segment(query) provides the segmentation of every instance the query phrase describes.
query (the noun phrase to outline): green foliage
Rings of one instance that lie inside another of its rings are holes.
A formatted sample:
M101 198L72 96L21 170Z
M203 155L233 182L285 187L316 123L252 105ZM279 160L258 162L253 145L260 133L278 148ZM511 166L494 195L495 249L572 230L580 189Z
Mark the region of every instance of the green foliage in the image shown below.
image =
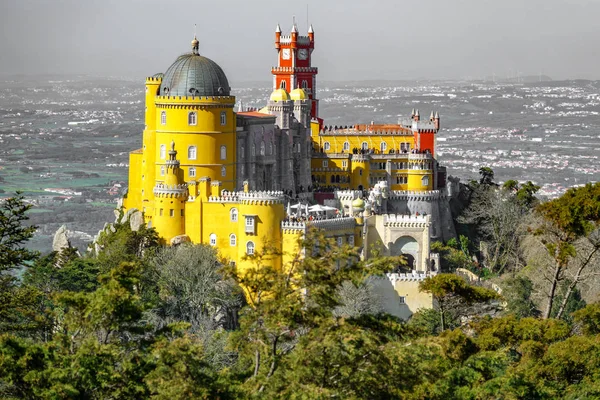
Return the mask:
M479 184L487 186L493 185L495 184L493 181L494 177L494 173L492 169L488 167L482 167L479 169L480 179Z
M460 268L468 269L474 272L478 270L475 263L470 257L468 247L469 249L468 238L466 242L461 240L461 245L456 239L452 238L445 245L441 242L433 242L431 245L431 251L440 254L442 267L446 272L453 272ZM461 235L461 238L467 238ZM463 249L462 245L466 245Z
M37 228L36 226L24 226L25 222L30 218L25 213L32 208L32 204L26 204L24 197L21 192L17 192L15 196L6 199L0 203L0 273L2 273L23 265L33 260L37 257L37 253L26 249L23 246L28 240L32 238Z
M501 285L503 290L502 295L506 302L506 311L513 314L519 318L537 316L540 314L532 298L533 288L533 284L530 279L522 276L517 276L503 280Z

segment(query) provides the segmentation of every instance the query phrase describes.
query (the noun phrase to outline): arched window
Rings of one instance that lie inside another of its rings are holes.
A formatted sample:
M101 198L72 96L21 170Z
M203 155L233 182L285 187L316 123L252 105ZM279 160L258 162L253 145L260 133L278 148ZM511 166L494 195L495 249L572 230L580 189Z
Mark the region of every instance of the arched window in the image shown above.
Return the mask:
M189 177L195 177L196 175L196 168L194 167L190 167L189 170Z
M245 147L243 146L241 146L240 151L240 158L243 158L241 159L245 158Z
M368 143L366 142L362 142L361 147L364 150L368 150L369 146L368 148Z
M252 144L251 151L251 156L255 156L256 150L256 145L254 144Z
M227 116L225 111L223 111L220 116L221 120L221 125L226 125L227 121Z
M265 155L265 144L264 139L262 142L261 140L260 149L260 155L263 156Z
M237 208L232 208L230 211L230 221L233 222L237 222L238 220L238 212Z
M217 235L213 233L209 235L209 244L212 246L216 246L217 242Z
M255 250L255 246L253 242L252 241L248 241L246 247L246 251L247 255L253 255Z
M381 142L380 146L380 150L382 153L386 151L387 149L387 143L385 142Z
M329 142L325 142L324 145L324 149L325 151L329 151L330 149L330 144Z
M282 80L280 84L280 88L285 89L286 89L286 81L284 80Z
M303 89L307 89L308 88L308 84L307 80L303 80L302 83L302 87Z
M272 142L269 142L268 147L268 154L271 155L273 154L273 146Z
M195 112L189 112L188 115L188 124L191 125L196 125L197 123L197 113Z
M166 157L166 146L165 144L161 144L160 147L160 159L165 159Z
M237 244L237 239L235 234L230 234L230 238L229 236L230 242L230 246L236 246Z
M189 146L188 149L188 159L191 160L196 160L197 156L197 147L195 146Z
M164 165L160 167L160 171L162 177L163 176L165 175L165 167Z
M347 140L346 142L344 142L343 146L343 150L345 151L349 151L350 149L350 144Z
M166 125L166 111L162 110L160 115L161 121L161 125Z
M245 166L243 165L241 165L241 169L240 170L242 178L245 174Z
M221 169L221 175L222 177L226 177L227 171L225 166L224 165Z
M227 158L227 150L225 145L222 145L220 148L220 156L221 160L226 160Z
M427 176L423 176L422 179L422 186L428 186L429 184L429 177Z

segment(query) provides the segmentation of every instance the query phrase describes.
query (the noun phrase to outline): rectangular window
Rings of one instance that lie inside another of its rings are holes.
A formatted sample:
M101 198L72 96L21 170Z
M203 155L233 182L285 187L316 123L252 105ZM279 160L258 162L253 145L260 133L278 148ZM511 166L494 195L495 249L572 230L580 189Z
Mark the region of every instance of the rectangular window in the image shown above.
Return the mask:
M159 216L163 216L163 209L161 209L163 208L159 209Z
M222 112L221 113L221 125L226 125L227 120L226 116L226 112L224 111Z
M328 160L323 160L322 164L323 168L327 168L328 166Z
M174 209L170 209L170 217L174 217L175 214Z
M161 111L161 125L166 125L166 111Z
M165 166L161 166L160 168L160 172L161 176L164 176L165 174Z
M342 166L343 168L347 168L348 164L347 160L343 160L342 162Z
M354 246L354 236L352 235L353 236L349 236L348 239L348 243L350 246Z
M195 177L196 175L196 168L194 167L190 167L189 170L189 177Z
M161 144L160 147L160 159L165 159L166 157L166 146L165 144Z
M180 210L180 214L183 218L184 214L184 210L182 210L184 209Z
M338 247L341 247L343 244L343 237L337 237L337 243Z
M248 234L254 234L255 232L255 220L254 216L246 216L245 219L245 232Z
M406 304L406 300L405 296L399 296L399 304Z

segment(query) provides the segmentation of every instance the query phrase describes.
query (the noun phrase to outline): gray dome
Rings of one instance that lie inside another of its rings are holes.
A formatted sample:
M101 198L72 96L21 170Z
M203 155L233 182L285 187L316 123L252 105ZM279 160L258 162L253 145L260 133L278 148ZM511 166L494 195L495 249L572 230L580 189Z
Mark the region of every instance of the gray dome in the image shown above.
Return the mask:
M170 66L164 74L159 91L159 96L230 96L230 89L227 78L220 66L213 61L196 53L188 53L178 57L176 61Z

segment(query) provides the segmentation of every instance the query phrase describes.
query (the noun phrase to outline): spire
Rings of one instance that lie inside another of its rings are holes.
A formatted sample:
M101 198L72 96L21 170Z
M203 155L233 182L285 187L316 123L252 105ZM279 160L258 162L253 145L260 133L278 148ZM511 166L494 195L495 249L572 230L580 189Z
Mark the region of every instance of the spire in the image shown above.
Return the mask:
M310 34L314 33L313 27L311 23L308 30L308 33L312 33Z
M194 24L194 38L191 43L192 49L192 53L196 55L200 54L199 53L199 41L197 40L196 33L196 24Z
M434 119L439 119L439 114L436 110L435 114Z
M243 112L242 99L241 101L240 99L239 104L238 112Z
M281 33L281 29L279 24L277 24L276 28L275 33Z
M434 111L431 111L430 118L430 120L433 120L434 118Z
M411 117L414 117L415 115L415 109L413 108L411 113Z
M291 33L298 33L298 29L296 24L295 15L293 18L293 25L291 31Z

